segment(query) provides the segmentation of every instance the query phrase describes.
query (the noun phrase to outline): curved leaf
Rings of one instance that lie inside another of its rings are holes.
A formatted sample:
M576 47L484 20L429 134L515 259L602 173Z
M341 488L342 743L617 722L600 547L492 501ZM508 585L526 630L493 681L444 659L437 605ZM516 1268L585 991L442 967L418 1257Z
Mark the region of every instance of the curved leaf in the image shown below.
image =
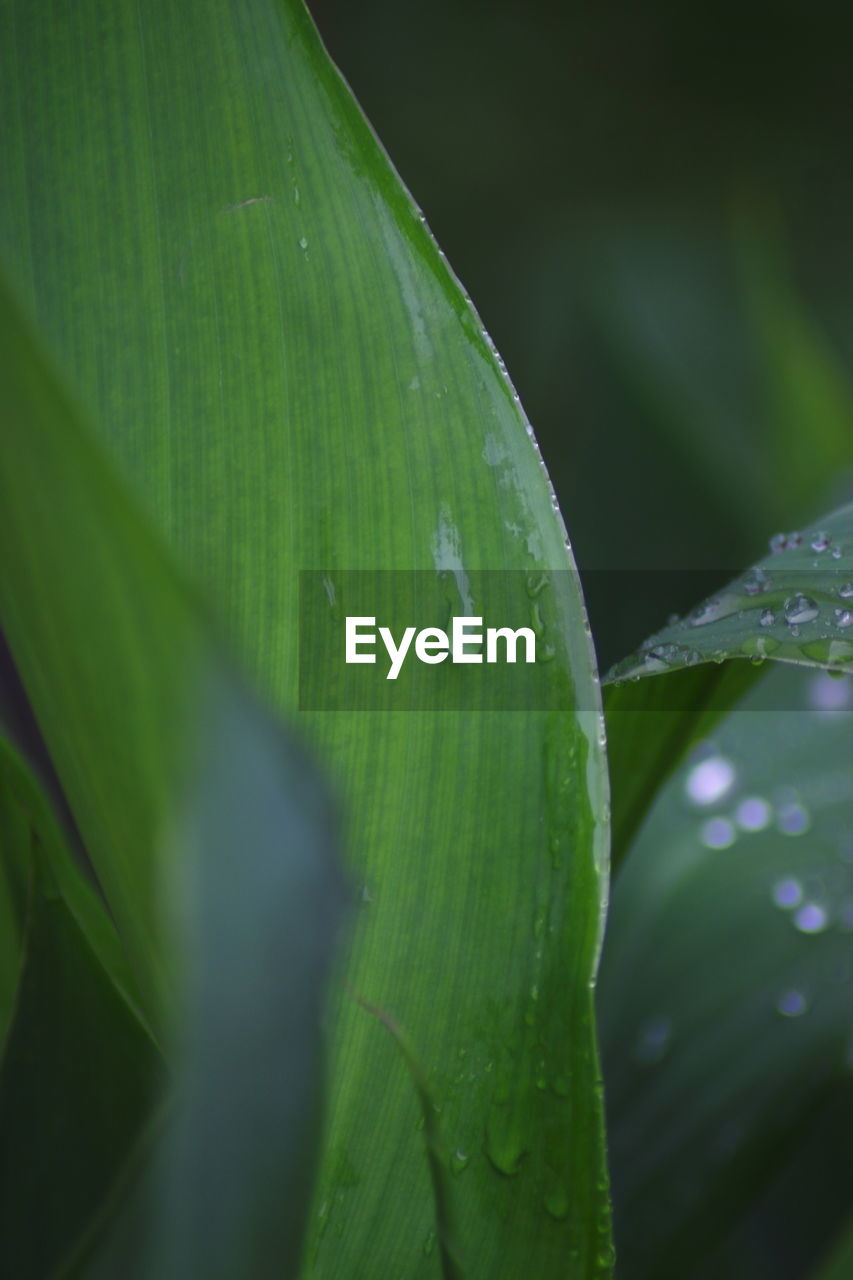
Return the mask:
M853 926L853 781L850 773L853 691L849 677L776 670L726 719L666 787L634 846L615 888L599 994L620 1267L627 1280L772 1274L785 1277L803 1275L803 1255L816 1257L849 1205L853 1184L846 1139L853 1112L850 1072L850 931ZM722 1248L745 1214L755 1213L786 1166L792 1169L783 1210L772 1217L757 1261L739 1236L739 1250ZM795 1207L811 1185L818 1190L808 1214ZM809 1143L813 1126L822 1140Z
M457 613L473 569L509 571L503 591L507 604L532 609L524 587L545 569L567 570L541 607L565 710L542 712L305 713L302 719L349 798L363 907L347 972L353 990L404 1025L441 1109L443 1136L459 1174L454 1184L462 1261L491 1275L590 1276L610 1269L608 1203L591 995L605 898L606 802L597 686L577 581L546 476L519 403L476 316L297 2L205 3L115 3L108 12L92 0L59 11L5 0L8 40L0 80L14 125L0 159L7 198L0 213L0 243L59 358L140 498L218 615L263 691L285 712L297 705L298 570L386 570L423 570L444 574ZM387 1035L348 994L335 1012L330 1124L307 1273L433 1276L439 1267L429 1175L412 1084ZM62 734L70 711L41 704L40 720L82 824L92 829L100 799L83 787Z
M606 682L618 682L662 673L705 662L737 658L760 662L767 659L853 672L853 503L827 516L815 527L773 537L770 555L686 617L666 627L646 641L639 652L618 663L607 673Z

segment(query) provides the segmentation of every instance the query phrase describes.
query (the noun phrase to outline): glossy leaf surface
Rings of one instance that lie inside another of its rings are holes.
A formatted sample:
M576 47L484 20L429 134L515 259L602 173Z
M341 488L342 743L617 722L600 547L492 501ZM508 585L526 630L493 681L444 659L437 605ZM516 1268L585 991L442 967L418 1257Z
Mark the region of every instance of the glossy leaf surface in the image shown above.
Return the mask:
M712 732L664 789L616 883L599 995L620 1267L626 1277L799 1276L821 1253L847 1211L853 1178L846 1141L853 1106L850 1072L850 932L853 927L853 783L850 772L853 695L849 676L835 679L823 672L775 670ZM769 1196L777 1207L762 1228L761 1209Z
M352 990L399 1021L430 1079L451 1160L463 1265L497 1275L590 1276L610 1271L607 1188L591 995L605 894L606 802L597 686L577 583L552 494L521 409L476 316L297 3L206 4L99 5L86 0L68 11L6 3L12 33L0 80L14 126L1 163L5 191L0 242L44 333L133 489L220 620L241 659L276 708L291 712L297 704L298 571L384 570L423 570L442 575L451 612L468 612L475 570L507 571L503 601L532 613L542 569L565 570L535 608L563 706L552 712L327 712L302 719L348 802L362 907L347 971ZM346 992L335 1010L330 1122L306 1274L440 1274L432 1196L413 1083L386 1032ZM40 704L40 718L84 827L95 828L101 798L85 790L60 736L69 711ZM156 788L172 764L146 758ZM121 900L124 872L108 887Z
M606 674L609 683L668 672L706 662L737 658L759 662L769 659L800 665L820 666L840 671L853 671L853 506L848 505L830 514L816 526L772 537L768 556L718 594L701 603L689 616L663 629L644 643L639 652L621 661Z

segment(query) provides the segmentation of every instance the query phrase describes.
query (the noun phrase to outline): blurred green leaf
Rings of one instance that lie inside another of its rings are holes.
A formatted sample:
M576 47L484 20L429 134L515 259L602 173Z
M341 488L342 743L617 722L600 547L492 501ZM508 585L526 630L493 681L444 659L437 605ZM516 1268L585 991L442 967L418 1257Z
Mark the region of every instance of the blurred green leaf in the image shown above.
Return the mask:
M665 787L615 886L599 991L602 1046L608 1084L608 1119L620 1268L626 1280L803 1275L803 1257L815 1260L848 1209L853 1188L853 1166L846 1155L851 1118L850 938L853 927L853 781L850 773L853 691L849 677L776 669L724 720ZM744 1247L726 1252L725 1242L789 1165L792 1181L783 1212L774 1215L757 1261ZM813 1184L823 1188L805 1213L795 1209ZM818 1124L821 1113L831 1111L834 1124ZM822 1141L807 1145L816 1126Z
M333 859L336 823L327 788L302 752L234 686L225 685L206 710L204 750L168 844L178 968L185 984L170 1042L175 1077L169 1107L137 1158L138 1173L118 1195L115 1219L100 1222L71 1275L148 1277L152 1280L211 1280L297 1273L316 1163L322 1089L320 1000L340 911L340 885Z
M186 5L83 2L61 11L5 1L9 30L0 83L11 128L0 158L0 247L54 352L138 496L213 609L263 692L284 713L297 706L297 570L385 569L441 572L457 610L466 604L469 571L507 569L506 600L525 594L525 575L573 568L547 480L520 407L478 319L321 45L301 4L266 1ZM362 907L347 971L352 990L403 1024L433 1088L452 1165L462 1261L492 1275L606 1275L610 1265L608 1198L591 993L606 892L606 799L598 689L575 576L565 572L542 609L566 706L560 712L324 713L301 718L349 801ZM14 649L57 768L148 990L161 987L148 850L176 768L172 734L190 698L193 644L174 620L176 588L160 583L158 606L148 609L149 552L129 553L136 537L123 508L106 519L96 541L128 614L119 645L132 681L118 680L110 650L91 639L104 608L74 573L71 545L38 584L45 622L38 636L21 620ZM306 1274L436 1275L439 1264L429 1175L413 1085L389 1038L348 994L334 1010L330 1117ZM89 528L86 509L32 509L59 479L15 469L22 527ZM74 670L61 700L47 697L43 671ZM68 625L54 644L45 619L68 608ZM151 691L145 672L166 665L168 676ZM114 525L128 546L113 560ZM95 647L67 652L77 633Z
M853 386L815 318L796 295L777 211L755 198L740 205L736 223L736 239L749 319L758 345L758 360L768 416L775 428L768 438L770 461L768 478L778 494L783 494L791 512L814 511L818 501L830 498L841 482L850 480L851 451L853 447Z
M848 1222L826 1258L815 1269L809 1280L847 1280L853 1271L853 1223Z
M665 627L646 641L638 652L616 664L604 678L609 684L660 674L711 661L738 658L760 663L769 658L779 662L830 668L839 672L853 671L853 503L825 517L819 524L802 532L775 535L771 542L771 553L741 577L696 608L689 616Z
M178 1064L173 1118L146 1185L156 1210L138 1257L148 1276L268 1275L271 1267L294 1267L301 1247L319 1122L320 1010L340 902L327 791L301 753L241 686L163 553L119 486L7 295L0 291L4 391L8 426L0 444L0 521L4 543L18 553L4 558L0 600L10 642L123 935L138 966L150 1016ZM12 1154L32 1140L35 1165L72 1163L83 1138L53 1113L84 1123L91 1089L115 1111L115 1088L107 1088L93 1044L110 1049L103 1070L121 1084L127 1034L108 1019L113 955L66 857L51 860L49 905L35 914L22 993L51 1003L9 1043L6 1107L14 1137L3 1149ZM23 1233L32 1236L43 1195L30 1173L12 1207ZM73 965L70 948L82 927L106 962L94 996L84 968L96 965L95 950ZM62 1228L81 1232L93 1207L69 1195ZM83 1056L47 1051L53 1021ZM115 1146L110 1145L99 1173L118 1176ZM30 1068L33 1054L46 1060L43 1079ZM147 1079L145 1059L134 1042L135 1067Z
M106 912L74 868L43 796L15 754L0 740L0 848L3 963L0 967L4 1009L4 1042L0 1080L0 1267L5 1275L31 1280L50 1274L109 1193L115 1175L135 1141L165 1080L161 1057L144 1026L118 990L65 895L73 880L76 905L87 899L86 920L102 915L101 935L111 928ZM13 1006L6 1008L10 978L15 984ZM65 865L61 884L54 868Z

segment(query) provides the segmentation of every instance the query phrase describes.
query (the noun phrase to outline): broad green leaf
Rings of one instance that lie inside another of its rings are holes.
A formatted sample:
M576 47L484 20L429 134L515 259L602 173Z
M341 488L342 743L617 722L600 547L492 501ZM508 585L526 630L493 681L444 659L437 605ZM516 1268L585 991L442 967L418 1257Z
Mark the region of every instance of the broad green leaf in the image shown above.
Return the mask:
M156 1225L148 1225L141 1257L148 1276L259 1276L295 1266L301 1249L318 1121L321 1000L340 903L326 788L273 718L246 692L160 547L109 468L6 293L0 292L5 429L0 438L0 525L4 547L0 601L10 643L145 994L147 1012L177 1064L172 1123L150 1174ZM32 1140L35 1165L72 1166L82 1135L55 1120L79 1104L78 1125L101 1095L108 1116L120 1091L128 1033L106 1021L117 996L111 954L66 860L50 858L50 890L33 918L16 1018L4 1065L8 1157ZM43 1203L41 1185L30 1169L10 1210L31 1237ZM122 1125L99 1149L101 1177L118 1178ZM86 1228L93 1206L69 1195L62 1221L66 1234ZM119 1057L101 1064L87 1044L103 1035ZM19 1027L21 1010L39 999L46 1007ZM134 1069L147 1077L145 1059L134 1041ZM91 936L92 947L77 961L72 948ZM128 1009L124 1018L139 1041L140 1027ZM45 1061L43 1078L31 1070L33 1056ZM55 1020L59 1053L49 1050Z
M363 903L346 974L351 990L404 1027L440 1107L443 1139L453 1156L462 1266L495 1276L607 1274L610 1256L606 1175L591 995L605 898L606 800L598 692L571 555L527 422L478 319L296 0L137 5L83 3L59 10L5 1L9 31L0 84L11 126L2 154L0 244L55 353L135 491L232 639L238 654L278 710L297 706L298 570L367 570L414 569L444 574L454 613L464 611L474 570L509 570L503 596L514 607L544 569L563 570L541 608L566 709L555 712L303 712L303 725L339 780L351 814L353 861ZM330 1120L305 1274L439 1275L434 1208L414 1085L390 1037L345 989L333 1013ZM40 705L40 720L83 828L93 835L101 802L69 759L69 708ZM172 762L145 758L154 788L166 786ZM116 796L129 786L127 762L114 761ZM155 643L145 616L128 629ZM85 755L99 768L103 747L88 742ZM107 687L102 698L118 717L121 700ZM153 948L148 935L134 938L143 961ZM121 900L124 868L107 890Z
M135 1141L165 1080L161 1056L141 1022L115 985L70 906L64 889L77 878L76 903L92 894L71 863L54 820L36 785L14 753L0 740L0 848L2 935L3 1054L0 1069L0 1268L3 1274L29 1280L51 1274L108 1194L116 1172ZM92 899L86 916L103 915L102 934L111 928L103 906ZM62 862L66 867L61 886L53 870ZM7 998L10 979L15 986L11 1008Z
M721 717L743 696L761 672L752 665L742 664L704 665L670 674L666 679L608 686L604 697L611 796L612 874L616 874L661 786L692 745L706 736Z
M841 672L853 670L853 504L840 509L809 529L773 536L770 554L717 595L706 600L689 615L649 638L637 653L616 664L605 676L610 683L663 673L706 662L737 658L760 662L769 659L801 665L827 667Z
M853 1185L848 1152L853 1105L850 1071L850 941L853 924L853 783L850 772L853 696L850 678L834 679L826 673L776 669L723 722L669 782L640 834L615 887L599 990L602 1048L608 1087L608 1120L620 1269L626 1280L801 1275L784 1258L818 1256L849 1206ZM761 1239L750 1221L772 1193L784 1207ZM808 1213L797 1208L812 1185L821 1189Z

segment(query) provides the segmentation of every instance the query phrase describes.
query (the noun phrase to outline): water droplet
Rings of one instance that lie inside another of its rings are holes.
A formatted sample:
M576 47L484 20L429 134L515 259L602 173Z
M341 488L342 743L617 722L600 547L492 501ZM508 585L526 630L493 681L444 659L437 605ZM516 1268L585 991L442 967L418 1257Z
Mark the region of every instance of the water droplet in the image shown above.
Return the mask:
M300 248L303 252L307 251L309 244L307 237L303 236L299 239L298 244Z
M552 1087L555 1094L560 1097L565 1097L569 1096L570 1090L570 1081L568 1077L561 1075L557 1075L552 1082Z
M794 836L802 834L809 828L810 822L809 813L802 804L797 801L790 801L780 805L777 810L777 828L784 834Z
M837 593L840 598L845 599L849 599L853 598L853 582L847 582L840 586Z
M812 598L800 593L787 598L784 604L784 612L786 621L792 626L804 624L815 620L819 615L819 607Z
M656 647L647 652L644 660L647 670L652 673L660 673L668 670L679 653L678 646L670 644Z
M776 618L774 611L768 607L762 610L759 619L759 625L763 627L769 627L775 624Z
M722 756L712 755L693 766L688 773L685 783L685 790L689 799L698 806L704 807L715 803L724 797L731 789L736 779L736 772L732 763Z
M647 1020L640 1028L634 1050L634 1056L636 1061L644 1065L654 1065L661 1061L668 1049L672 1038L672 1022L668 1017L658 1016Z
M814 902L806 902L797 909L793 918L793 923L799 931L808 934L814 934L824 931L828 924L828 913L822 905Z
M549 584L548 577L542 572L537 574L528 574L526 581L526 590L528 595L531 599L535 599Z
M567 1217L569 1210L569 1198L567 1190L563 1184L559 1183L554 1185L544 1198L543 1203L548 1214L557 1221L562 1221Z
M806 1013L808 1005L805 995L797 989L790 989L780 994L776 1006L778 1012L786 1017L796 1017Z
M775 904L782 909L792 909L801 903L803 895L802 885L795 877L786 877L775 882L772 889L772 897Z
M780 533L773 536L770 540L769 545L771 553L776 554L780 552L792 549L800 545L802 541L802 536L800 532L795 531L789 534Z
M424 1243L423 1248L424 1256L428 1257L431 1256L434 1251L436 1242L436 1236L435 1232L431 1230L428 1234Z
M728 616L736 611L740 598L736 593L729 592L707 601L696 609L690 616L690 624L695 627L703 626Z
M729 819L719 816L709 819L702 828L701 835L701 842L708 848L717 850L728 848L735 842L736 836L735 827Z
M835 608L834 612L835 618L835 625L840 628L846 628L853 625L853 612L848 609Z
M818 531L812 538L810 543L812 550L819 553L825 551L830 547L832 540L830 535L824 531Z
M484 1151L494 1169L505 1177L513 1177L518 1174L521 1162L527 1151L521 1144L517 1134L513 1131L502 1113L494 1112L490 1115L486 1128L486 1139L484 1145Z
M810 707L815 711L826 712L842 710L850 705L853 694L853 686L848 678L837 672L820 672L809 681L807 700Z
M450 1168L452 1173L458 1176L466 1169L470 1162L470 1155L460 1149L456 1149L450 1156Z
M761 568L755 568L748 574L743 583L743 590L747 595L752 596L762 593L768 589L770 584L766 574Z
M832 639L823 638L805 644L800 648L803 655L821 663L838 663L846 661L853 656L853 641L838 638Z
M737 824L745 831L753 832L762 830L768 826L771 820L772 814L771 806L763 797L751 796L743 799L739 804L736 810L735 817Z
M779 642L771 636L763 634L748 637L741 645L741 652L749 656L752 662L760 664L779 647Z
M842 558L842 548L838 545L834 545L831 551L831 555L835 560Z

